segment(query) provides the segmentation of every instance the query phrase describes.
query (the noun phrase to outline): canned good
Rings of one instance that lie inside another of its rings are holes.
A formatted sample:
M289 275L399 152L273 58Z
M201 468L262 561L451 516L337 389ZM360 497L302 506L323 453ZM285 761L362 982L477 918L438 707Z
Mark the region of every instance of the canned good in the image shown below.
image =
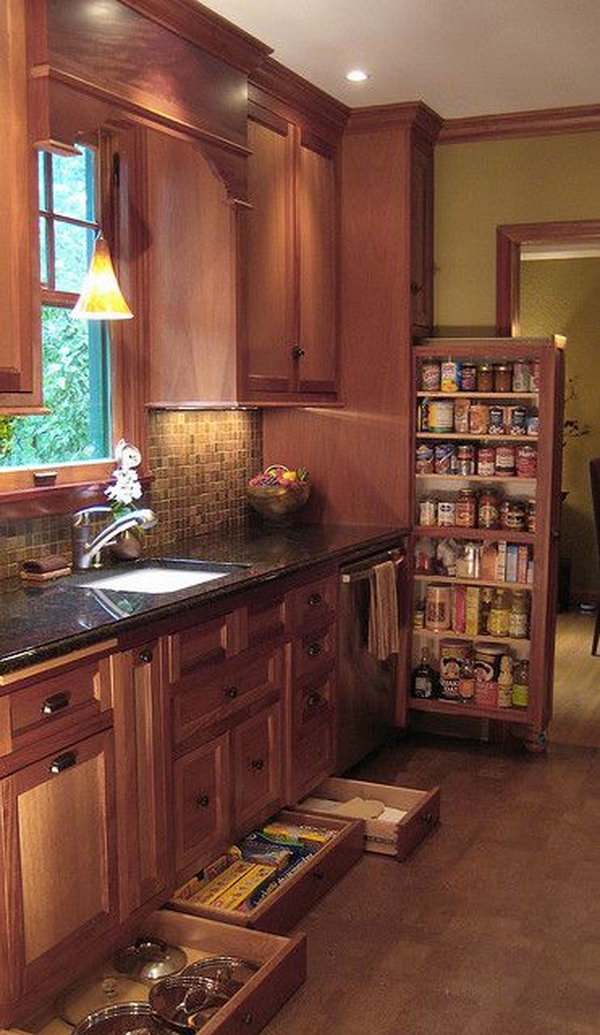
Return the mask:
M512 369L510 364L499 363L494 365L493 372L493 377L494 391L504 393L511 392L512 388Z
M470 650L470 644L460 639L441 639L439 649L440 697L451 700L459 700L458 689L461 669L468 657Z
M495 451L494 447L480 446L477 452L477 474L486 477L493 477L495 473Z
M451 400L431 400L429 404L428 423L429 430L436 433L452 433L454 425L454 405Z
M530 391L531 379L531 367L529 362L522 360L518 360L513 363L512 376L512 391L526 393Z
M477 523L479 528L491 529L495 529L499 527L499 498L497 493L492 490L485 490L479 495L477 514Z
M489 433L493 435L501 435L505 433L505 428L504 407L493 405L489 407Z
M455 392L459 390L460 380L460 363L449 360L441 363L441 391L446 392Z
M437 443L434 448L434 472L437 474L451 474L456 472L456 448L454 443L445 443Z
M539 416L537 412L533 411L533 412L528 413L526 420L526 434L532 436L537 436L539 433Z
M475 446L468 444L462 444L457 447L456 454L456 473L463 476L470 476L475 474Z
M492 364L479 364L477 372L477 392L492 392L494 388L494 378Z
M518 500L506 499L501 503L500 510L500 525L502 529L525 530L526 526L526 522L527 512L525 503Z
M528 532L535 533L536 529L536 500L529 500L527 506L526 526Z
M476 523L477 501L477 496L475 491L470 489L463 489L458 492L455 507L455 522L456 526L474 528Z
M467 391L471 392L476 390L477 382L477 366L472 363L463 363L461 369L460 387L462 391Z
M487 433L489 425L489 405L481 403L473 403L470 408L469 413L469 430L471 434L478 435L482 435Z
M515 473L515 446L509 443L504 443L497 446L495 450L495 473L512 477Z
M423 391L435 392L440 390L441 376L441 369L440 362L435 360L423 360L421 367L421 387Z
M451 617L450 604L451 598L449 586L431 583L427 587L425 601L425 628L435 631L444 631L450 629L450 615Z
M517 405L510 408L510 416L508 430L510 435L523 435L527 433L527 411L525 407Z
M517 447L516 452L516 472L517 476L527 478L535 478L537 473L537 451L533 446L527 445L522 445Z
M434 473L434 450L432 446L426 443L420 443L416 449L416 474L430 474Z
M437 522L437 499L431 496L420 500L418 505L419 525L424 526L435 526Z
M454 404L454 428L457 433L466 434L469 432L469 415L471 403L469 399L461 398L457 398Z
M437 512L437 524L441 527L451 527L455 525L455 500L442 500L438 501Z
M475 703L482 706L497 707L498 685L498 680L500 672L501 657L505 653L505 649L499 644L481 642L476 645L473 662L475 673Z

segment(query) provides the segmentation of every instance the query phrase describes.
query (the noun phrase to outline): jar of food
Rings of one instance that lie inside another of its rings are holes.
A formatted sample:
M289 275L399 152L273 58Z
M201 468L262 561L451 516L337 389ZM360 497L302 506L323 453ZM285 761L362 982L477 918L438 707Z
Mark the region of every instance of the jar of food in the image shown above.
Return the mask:
M427 496L419 501L418 508L418 515L419 525L424 526L435 526L437 522L437 498L433 496Z
M494 391L494 378L492 365L488 363L478 365L477 376L477 391L488 393Z
M510 655L505 653L500 657L500 669L498 679L498 708L510 708L512 705L512 689L513 683L512 660Z
M514 476L516 460L515 453L515 447L510 443L503 443L495 448L495 470L497 474L505 476Z
M421 366L421 390L429 392L436 392L440 390L441 376L441 369L440 362L436 360L423 360Z
M534 499L528 501L527 506L526 527L528 532L535 533L536 529L536 501Z
M514 590L512 593L509 614L509 636L515 638L527 638L528 634L529 626L527 598L525 590Z
M441 527L453 527L455 524L455 500L438 500L437 515L437 525Z
M489 617L489 631L492 636L505 637L509 635L509 616L510 610L507 590L500 588L495 590Z
M456 473L456 447L454 443L442 442L444 443L437 443L434 447L434 472L437 474L452 474Z
M498 680L500 669L500 660L505 648L498 644L482 642L477 645L474 656L475 692L475 703L483 707L497 707Z
M454 431L461 434L467 434L469 431L469 424L470 400L467 398L457 398L454 403Z
M430 401L428 415L428 424L430 432L439 433L452 433L454 425L454 403L450 400L436 399Z
M535 478L537 473L537 450L531 445L525 444L517 447L516 452L516 472L517 476L525 478Z
M505 421L504 408L496 405L491 405L489 408L489 434L494 435L503 435L505 432Z
M493 489L486 489L480 493L478 503L477 522L478 528L495 529L499 527L499 496Z
M455 522L456 526L461 527L474 528L476 524L477 502L477 496L475 491L471 489L465 488L458 491L455 507Z
M502 529L525 530L526 526L526 507L525 502L507 497L502 503L500 507L500 525Z
M464 703L469 703L473 701L475 696L475 674L470 652L461 664L458 688L458 695L460 700Z
M512 368L510 364L502 363L494 364L493 373L493 377L494 391L501 393L510 393L512 389Z
M434 631L444 631L450 629L450 621L451 615L450 604L451 600L450 589L449 585L441 585L432 583L427 586L425 602L425 628Z
M462 444L457 446L456 455L456 470L457 474L467 477L475 474L475 447L470 444Z
M512 374L512 391L519 393L527 393L530 391L531 377L531 368L529 362L524 360L518 360L513 363Z
M475 391L477 387L477 367L474 363L466 362L462 364L461 371L461 378L460 387L462 391L469 392Z
M459 390L460 378L460 364L455 361L450 360L441 362L441 392L456 392Z
M513 707L528 708L529 690L529 662L524 659L518 661L514 667L513 676L512 699Z
M477 451L477 475L485 477L493 477L495 473L495 457L496 455L494 447L480 446Z
M440 641L439 659L440 669L439 683L441 697L450 700L459 700L458 690L461 668L469 654L469 644L462 640L448 638Z
M489 425L489 409L488 405L476 402L472 404L469 411L469 430L472 435L483 435L487 433Z

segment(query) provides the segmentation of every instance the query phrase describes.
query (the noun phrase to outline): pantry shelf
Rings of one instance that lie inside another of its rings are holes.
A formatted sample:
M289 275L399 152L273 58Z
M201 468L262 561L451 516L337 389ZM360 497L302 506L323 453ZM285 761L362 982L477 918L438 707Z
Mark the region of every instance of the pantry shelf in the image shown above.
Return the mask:
M467 391L449 392L430 392L421 390L416 392L417 398L425 398L456 399L460 398L477 399L481 400L490 399L497 401L504 399L511 400L535 400L539 397L537 392L471 392Z
M506 483L512 483L520 485L535 486L536 482L536 478L525 477L509 475L495 475L491 476L477 475L458 475L429 473L425 474L421 473L416 473L415 478L419 480L429 480L459 482L463 483L467 482Z
M429 637L434 638L449 638L463 640L473 643L493 643L505 646L527 646L531 642L528 638L494 637L496 636L485 634L479 634L475 636L464 633L460 633L450 629L440 631L436 631L425 628L413 629L413 636L417 638Z
M531 583L500 581L472 578L465 578L458 576L448 576L433 574L417 573L413 576L416 582L426 583L430 582L459 585L464 585L499 588L503 588L515 590L525 590L530 592L534 589Z
M476 705L439 699L411 698L409 704L410 710L435 713L456 714L478 718L496 719L513 722L527 724L530 720L526 709L503 708L487 708Z
M513 543L535 544L535 533L509 529L487 529L458 526L426 526L421 525L414 527L415 536L422 537L449 538L475 540L507 541Z
M487 434L432 432L417 432L416 437L417 440L427 440L431 439L438 440L465 441L480 441L526 443L533 443L538 441L538 435Z

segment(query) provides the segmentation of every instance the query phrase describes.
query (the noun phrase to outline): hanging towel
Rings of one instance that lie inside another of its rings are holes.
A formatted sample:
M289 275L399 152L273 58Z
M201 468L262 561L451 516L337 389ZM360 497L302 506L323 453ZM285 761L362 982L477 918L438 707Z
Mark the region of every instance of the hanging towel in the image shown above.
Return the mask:
M379 660L386 660L390 655L399 652L399 632L397 587L396 582L397 574L395 564L390 560L374 566L370 579L370 593L368 647L369 652Z

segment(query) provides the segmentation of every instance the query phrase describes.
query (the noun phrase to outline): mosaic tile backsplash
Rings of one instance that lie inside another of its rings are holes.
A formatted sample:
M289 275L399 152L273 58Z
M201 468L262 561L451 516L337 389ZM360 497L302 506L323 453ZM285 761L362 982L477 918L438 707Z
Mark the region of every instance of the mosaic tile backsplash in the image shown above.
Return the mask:
M149 414L148 465L153 475L153 483L143 500L157 513L158 525L146 535L152 549L167 546L185 537L193 537L219 529L241 527L248 519L249 513L245 495L245 486L250 477L262 468L262 428L260 411L232 411L153 411ZM0 579L17 575L22 561L50 554L71 555L70 528L67 515L55 516L0 523Z

